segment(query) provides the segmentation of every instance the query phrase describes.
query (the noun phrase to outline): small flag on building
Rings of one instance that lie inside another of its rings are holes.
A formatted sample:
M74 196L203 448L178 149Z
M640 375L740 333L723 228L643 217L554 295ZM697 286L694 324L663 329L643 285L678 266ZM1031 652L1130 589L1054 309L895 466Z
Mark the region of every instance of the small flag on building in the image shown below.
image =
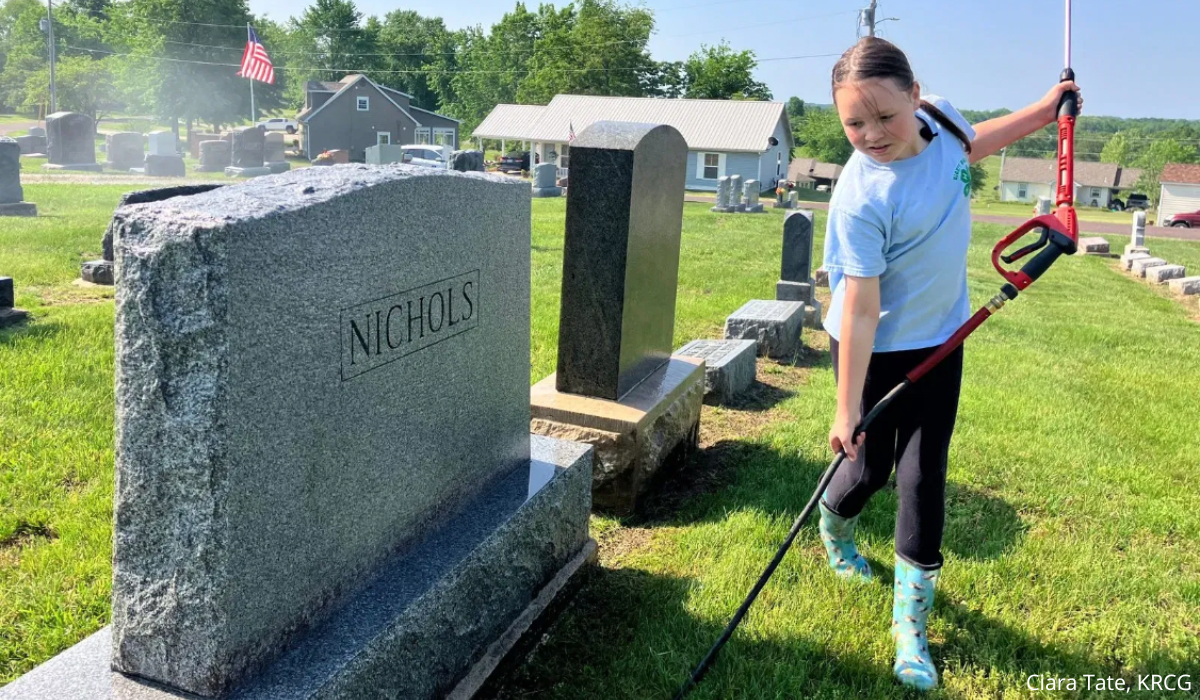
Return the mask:
M265 49L253 29L248 26L248 41L245 49L238 76L271 84L275 83L273 66Z
M573 123L569 122L569 126L568 143L573 142L576 136L573 127Z

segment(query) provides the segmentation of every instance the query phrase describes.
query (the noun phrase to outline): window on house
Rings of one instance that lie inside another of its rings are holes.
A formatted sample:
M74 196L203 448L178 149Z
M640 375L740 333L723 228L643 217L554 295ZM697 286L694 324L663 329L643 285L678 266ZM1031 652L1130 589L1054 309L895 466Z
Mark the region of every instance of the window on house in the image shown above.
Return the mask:
M417 127L414 134L415 143L420 144L427 144L431 143L431 129L428 127Z
M716 153L706 153L702 155L704 159L703 179L717 180L719 176L720 155Z
M391 137L390 132L377 132L377 145L391 145Z
M1028 194L1028 188L1026 183L1019 183L1017 190L1018 199L1023 200L1027 198Z
M569 156L560 156L559 160L558 167L562 169L569 169Z
M357 96L357 111L369 111L369 96Z
M443 145L455 147L455 130L451 128L433 128L433 143L437 145Z

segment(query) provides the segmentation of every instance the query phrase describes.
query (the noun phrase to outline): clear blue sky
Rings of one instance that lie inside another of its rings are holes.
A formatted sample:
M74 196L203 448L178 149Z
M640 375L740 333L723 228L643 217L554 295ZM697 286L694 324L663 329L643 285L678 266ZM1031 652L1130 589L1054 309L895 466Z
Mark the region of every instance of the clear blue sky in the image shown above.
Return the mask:
M880 35L898 44L907 53L925 89L949 98L957 107L973 109L1018 108L1040 97L1056 80L1063 63L1063 0L880 0L878 16L900 18L881 25ZM1200 3L1196 0L1075 0L1073 64L1085 94L1087 113L1096 115L1200 119ZM753 48L759 59L842 52L855 40L856 11L869 0L795 0L768 4L751 0L644 0L643 4L654 11L657 27L649 49L657 60L682 60L701 45L726 39L735 49ZM835 57L760 62L756 78L767 83L778 101L795 94L808 102L829 103L829 76ZM469 0L448 4L441 0L356 0L363 13L381 15L393 9L411 9L428 16L442 16L451 29L480 24L488 28L515 5L515 0ZM304 0L250 0L251 11L279 20L303 13Z

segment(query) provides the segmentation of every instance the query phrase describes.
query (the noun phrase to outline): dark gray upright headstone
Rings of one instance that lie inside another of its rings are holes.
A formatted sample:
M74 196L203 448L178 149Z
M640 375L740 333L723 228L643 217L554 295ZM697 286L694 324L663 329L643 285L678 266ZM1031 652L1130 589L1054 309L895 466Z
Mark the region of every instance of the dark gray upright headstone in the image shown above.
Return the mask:
M666 362L671 355L686 172L687 145L680 133L672 126L600 121L583 130L571 146L571 192L585 192L586 196L568 196L567 208L557 382L558 391L616 400Z
M15 302L15 296L13 280L11 277L0 277L0 308L10 308L14 306Z
M106 135L107 160L106 165L113 169L126 172L132 168L142 167L145 155L143 134L134 132L121 132Z
M24 193L20 181L20 165L21 147L15 140L0 136L0 216L36 216L36 204L22 201Z
M17 203L23 201L23 191L20 181L20 160L21 150L20 146L15 140L0 136L0 204Z
M199 163L195 170L202 171L220 171L230 166L230 143L225 140L200 141L199 148Z
M260 168L264 166L265 143L265 129L256 126L234 130L232 136L232 145L231 166L238 168Z
M784 223L781 272L780 279L784 281L807 283L811 283L811 265L813 253L813 223L814 215L812 211L803 209L787 213Z
M96 165L95 152L95 132L93 120L87 115L69 112L60 112L47 116L46 125L48 136L48 164L68 166L73 165Z

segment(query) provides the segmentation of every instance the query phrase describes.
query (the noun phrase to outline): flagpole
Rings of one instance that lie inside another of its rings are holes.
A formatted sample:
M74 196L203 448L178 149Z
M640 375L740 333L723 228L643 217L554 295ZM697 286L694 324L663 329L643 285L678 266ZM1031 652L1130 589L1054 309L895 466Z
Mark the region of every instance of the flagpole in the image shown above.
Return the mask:
M251 118L251 126L256 122L256 111L254 91L254 80L251 76L246 76L250 83L250 96ZM249 22L247 24L248 38L248 42L250 41L251 31L251 26Z

